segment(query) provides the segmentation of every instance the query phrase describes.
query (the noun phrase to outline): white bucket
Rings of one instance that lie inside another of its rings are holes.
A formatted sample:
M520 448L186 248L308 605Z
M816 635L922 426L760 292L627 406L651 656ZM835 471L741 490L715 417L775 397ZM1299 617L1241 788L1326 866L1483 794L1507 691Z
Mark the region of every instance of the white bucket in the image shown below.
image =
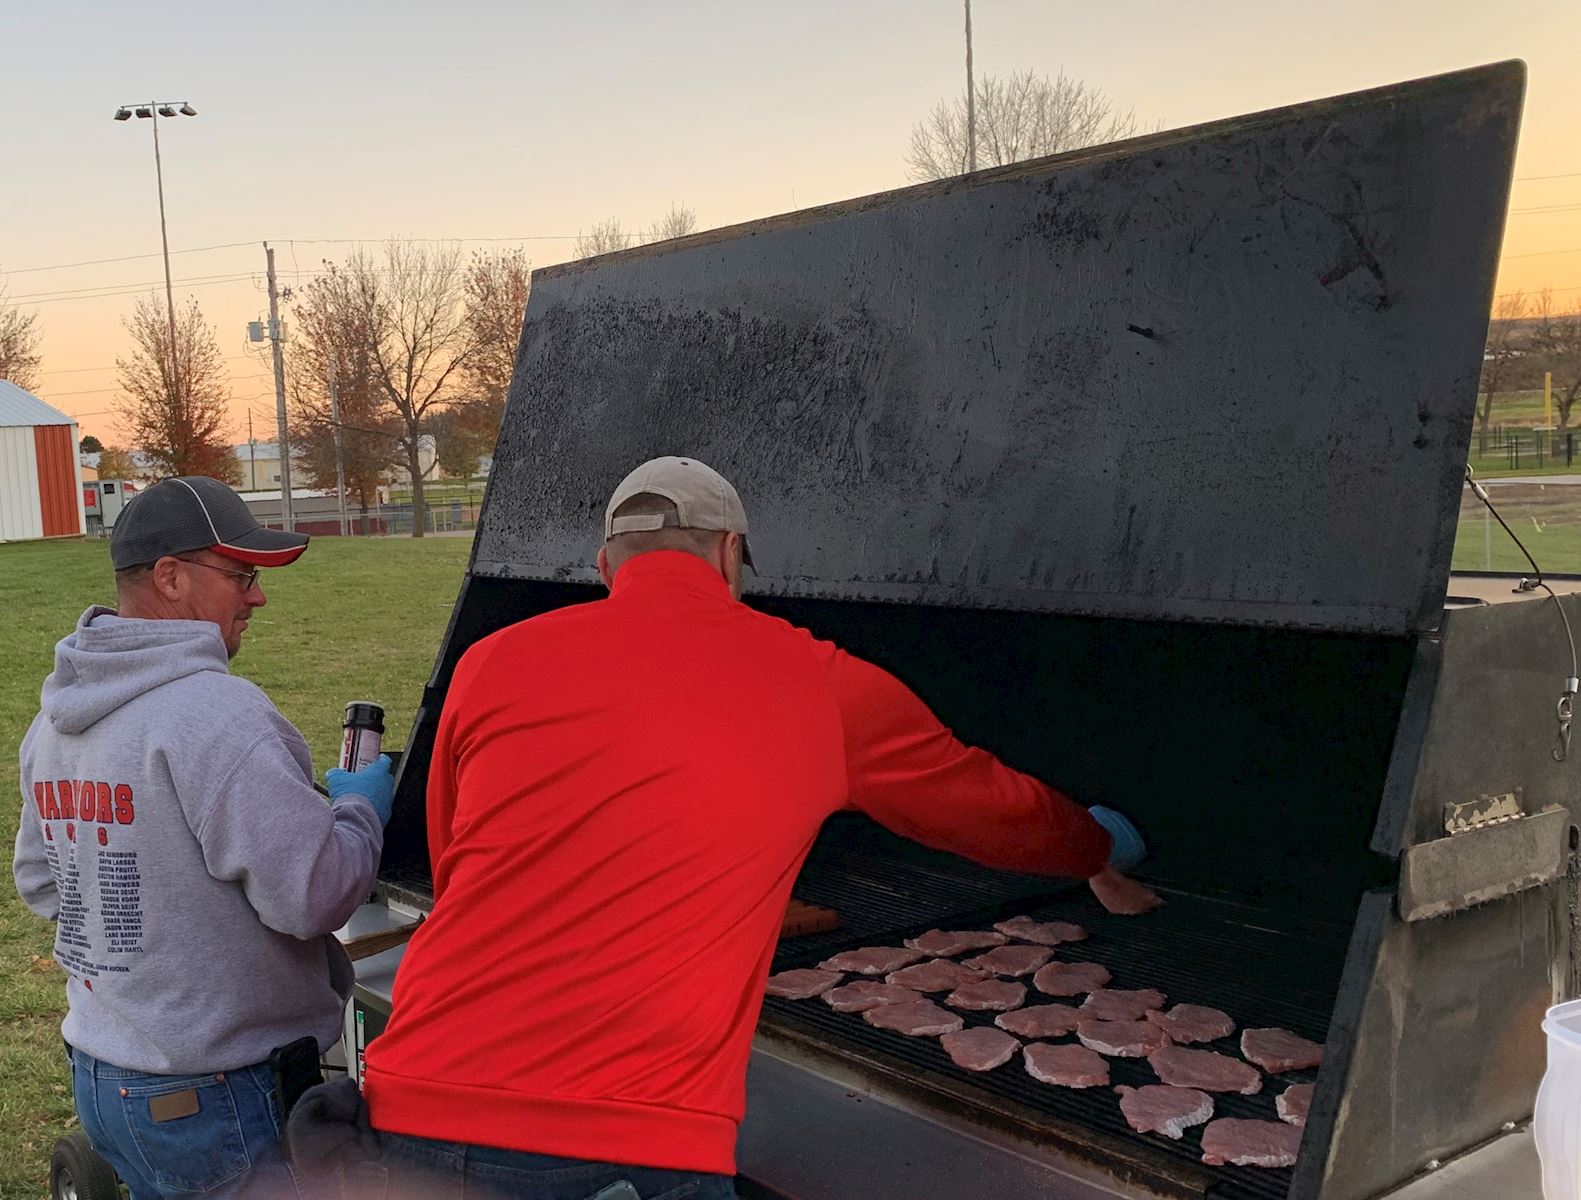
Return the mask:
M1581 1001L1571 1001L1549 1009L1542 1026L1547 1036L1547 1068L1536 1102L1532 1131L1541 1161L1544 1200L1581 1200Z

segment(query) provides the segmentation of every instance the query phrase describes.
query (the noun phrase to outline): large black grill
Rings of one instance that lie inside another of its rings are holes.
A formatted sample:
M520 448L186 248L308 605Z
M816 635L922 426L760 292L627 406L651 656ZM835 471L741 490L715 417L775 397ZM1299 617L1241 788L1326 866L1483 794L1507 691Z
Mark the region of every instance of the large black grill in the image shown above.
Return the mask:
M1055 881L987 870L953 856L925 851L855 818L839 818L810 855L796 886L797 896L841 911L841 931L782 941L774 968L810 966L842 948L893 943L931 928L985 928L993 921L1019 913L1078 921L1091 933L1089 940L1057 948L1062 961L1098 961L1112 971L1115 988L1158 987L1174 1002L1208 1003L1231 1014L1241 1028L1279 1026L1323 1042L1343 961L1348 931L1342 927L1292 922L1243 905L1170 891L1166 908L1136 919L1107 915L1084 887L1060 887ZM767 999L764 1027L837 1054L893 1084L953 1110L966 1110L1006 1131L1086 1154L1118 1174L1181 1193L1235 1200L1281 1200L1289 1189L1291 1171L1201 1166L1200 1126L1178 1142L1129 1130L1111 1089L1074 1090L1046 1085L1028 1076L1016 1060L989 1073L970 1073L955 1067L935 1038L914 1038L872 1028L857 1014L837 1014L821 1001ZM1316 1081L1315 1071L1265 1078L1264 1092L1254 1096L1215 1095L1215 1115L1276 1120L1275 1097L1288 1083ZM1108 1059L1114 1085L1158 1082L1145 1060ZM967 1026L991 1024L996 1014L963 1012ZM1238 1035L1206 1047L1239 1056Z

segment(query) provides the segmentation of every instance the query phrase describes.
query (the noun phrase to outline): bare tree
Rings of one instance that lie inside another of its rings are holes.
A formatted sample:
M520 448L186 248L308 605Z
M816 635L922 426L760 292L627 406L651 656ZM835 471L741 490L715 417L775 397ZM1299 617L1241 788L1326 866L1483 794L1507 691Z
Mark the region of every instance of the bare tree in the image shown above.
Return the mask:
M1118 140L1135 135L1140 127L1133 110L1120 111L1102 90L1061 72L1051 79L1028 70L1003 78L984 76L975 87L975 122L978 166L996 166ZM968 170L969 118L966 96L942 99L925 119L914 126L905 160L911 177L919 182L961 174Z
M4 285L0 283L0 379L7 380L29 391L36 390L38 369L41 359L39 348L40 334L36 324L36 313L23 311L8 304Z
M400 457L399 424L385 402L375 371L368 323L359 293L348 275L330 263L327 270L298 293L295 309L295 336L290 346L293 469L300 468L312 486L333 489L337 478L335 413L328 382L333 373L340 412L341 459L348 497L355 497L364 509L377 500L377 486Z
M1554 399L1558 409L1558 426L1562 429L1568 426L1573 408L1581 395L1581 313L1555 313L1551 290L1545 288L1540 294L1536 306L1536 324L1530 335L1530 345L1536 360L1536 370L1551 372Z
M456 411L462 432L471 437L479 453L490 453L498 434L531 284L531 266L524 250L520 247L489 253L475 253L466 269L464 281L466 319L475 351L464 366L463 398Z
M126 394L114 403L136 447L146 455L158 476L208 475L234 485L241 482L240 466L224 436L229 398L223 360L213 329L205 322L195 300L178 310L175 326L175 358L179 371L179 385L171 378L172 362L170 331L165 306L150 295L141 296L123 324L134 343L130 357L117 359L120 387Z
M612 217L606 221L595 224L587 234L578 234L573 249L573 256L578 259L619 251L636 244L634 236L624 232L618 218Z
M696 214L690 207L679 203L673 203L668 211L649 227L647 242L657 242L679 238L695 232L698 226Z
M1521 334L1521 324L1528 314L1530 306L1524 294L1516 291L1497 299L1489 326L1481 376L1481 391L1477 413L1479 454L1487 454L1490 423L1496 397L1504 391L1512 390L1524 351Z
M435 415L454 400L459 374L476 349L463 307L464 285L459 247L449 244L435 246L398 240L387 244L379 263L359 249L342 266L361 316L374 380L381 402L397 422L397 443L404 457L412 488L413 537L423 537L426 512L421 444Z

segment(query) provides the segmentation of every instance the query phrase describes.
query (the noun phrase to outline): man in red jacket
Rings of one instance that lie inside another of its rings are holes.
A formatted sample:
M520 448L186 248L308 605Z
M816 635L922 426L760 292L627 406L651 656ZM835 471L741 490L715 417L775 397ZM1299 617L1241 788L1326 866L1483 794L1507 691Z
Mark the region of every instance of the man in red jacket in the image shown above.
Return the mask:
M440 721L428 781L427 814L435 899L432 915L411 942L395 983L391 1024L366 1052L365 1098L390 1167L455 1175L500 1196L582 1200L608 1188L610 1196L730 1198L749 1049L776 940L798 870L827 816L854 807L901 835L1005 869L1084 878L1110 911L1142 912L1158 898L1110 866L1112 843L1138 842L1120 815L1087 808L955 738L907 687L883 670L739 602L743 565L751 563L745 514L732 485L695 459L659 458L637 468L610 498L598 564L610 597L525 620L471 646L457 666Z

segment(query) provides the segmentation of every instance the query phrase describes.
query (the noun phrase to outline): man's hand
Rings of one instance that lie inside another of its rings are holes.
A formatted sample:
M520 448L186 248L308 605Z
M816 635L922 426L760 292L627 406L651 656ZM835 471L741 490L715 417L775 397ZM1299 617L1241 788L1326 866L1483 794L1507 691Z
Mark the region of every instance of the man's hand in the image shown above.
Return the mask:
M391 758L382 754L372 763L356 773L335 767L325 772L326 788L332 800L351 795L361 796L369 801L378 815L382 825L387 825L392 814L394 785Z
M1110 865L1090 878L1089 885L1094 895L1109 913L1124 915L1140 915L1161 906L1164 902L1154 891L1143 884L1124 875Z

